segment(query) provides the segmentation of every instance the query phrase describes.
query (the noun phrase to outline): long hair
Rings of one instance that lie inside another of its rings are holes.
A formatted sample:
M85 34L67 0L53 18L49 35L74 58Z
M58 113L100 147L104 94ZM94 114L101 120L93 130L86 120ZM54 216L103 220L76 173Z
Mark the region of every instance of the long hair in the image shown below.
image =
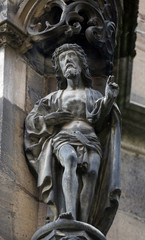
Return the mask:
M81 70L81 75L84 86L90 88L88 87L92 87L92 79L88 66L87 61L87 57L84 51L79 45L75 44L65 44L57 48L54 52L52 56L52 61L55 69L57 81L57 88L60 89L66 89L67 85L67 83L66 79L63 75L60 67L59 60L59 55L62 53L66 51L71 50L75 51L80 61L82 72Z

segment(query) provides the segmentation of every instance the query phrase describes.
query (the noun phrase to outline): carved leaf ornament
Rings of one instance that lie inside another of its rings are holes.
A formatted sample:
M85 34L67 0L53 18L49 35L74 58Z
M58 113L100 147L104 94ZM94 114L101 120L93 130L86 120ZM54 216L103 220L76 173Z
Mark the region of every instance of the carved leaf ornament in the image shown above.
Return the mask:
M105 57L108 62L112 61L114 53L115 39L115 33L117 22L117 13L116 9L115 0L103 0L93 1L95 0L81 1L77 0L73 1L54 0L52 1L43 1L44 3L43 9L39 10L40 2L34 6L30 15L27 22L27 32L31 37L33 41L40 42L45 40L48 41L52 40L57 42L58 39L61 38L69 39L75 35L83 35L90 44L96 48L100 50L101 54ZM41 4L42 7L42 1Z

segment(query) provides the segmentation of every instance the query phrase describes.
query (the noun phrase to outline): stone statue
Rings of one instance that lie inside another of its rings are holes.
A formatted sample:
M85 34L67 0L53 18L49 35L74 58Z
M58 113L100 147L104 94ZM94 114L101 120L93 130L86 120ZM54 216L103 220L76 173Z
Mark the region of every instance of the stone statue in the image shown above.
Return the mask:
M43 201L48 204L48 208L47 221L54 221L60 214L60 218L68 218L86 222L95 226L105 233L107 232L117 208L118 198L120 194L119 164L120 156L120 128L119 111L115 103L119 90L118 86L114 81L113 76L109 76L106 83L105 96L103 97L101 93L92 89L92 80L87 63L86 56L82 48L76 44L64 44L55 50L52 58L54 65L58 82L58 91L51 93L37 102L32 110L27 116L25 124L25 150L28 161L30 165L37 175L38 179L38 187L41 188ZM106 221L108 217L109 223Z

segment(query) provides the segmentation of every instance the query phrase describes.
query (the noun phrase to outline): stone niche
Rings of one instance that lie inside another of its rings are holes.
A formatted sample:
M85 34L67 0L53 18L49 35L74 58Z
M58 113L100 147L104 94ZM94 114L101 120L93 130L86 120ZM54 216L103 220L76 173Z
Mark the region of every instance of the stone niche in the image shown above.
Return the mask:
M51 54L57 45L53 40L59 37L55 35L52 40L44 44L34 41L32 36L28 33L27 28L30 18L35 11L39 18L43 9L42 1L46 6L45 10L49 10L48 6L50 1L20 0L12 0L10 1L2 0L0 6L0 141L1 146L0 169L0 239L5 240L29 240L37 229L41 227L45 224L46 206L41 200L35 179L28 168L23 148L24 120L26 116L31 110L36 101L45 96L50 92L55 91L56 81L51 61ZM127 239L138 240L136 239L144 240L145 236L144 221L145 217L144 204L144 168L145 164L144 143L144 132L145 120L143 112L140 113L128 107L128 101L126 104L126 93L128 99L128 89L130 89L132 60L134 55L134 51L135 35L134 31L136 23L138 1L124 0L126 1L116 1L120 18L118 27L116 55L116 63L114 71L120 86L119 102L123 113L122 167L122 194L120 207L112 227L107 235L107 240L122 240ZM83 36L74 35L69 42L75 42L83 46L89 58L89 64L94 80L94 88L98 88L100 92L104 92L105 81L104 76L106 72L105 68L106 64L103 60L103 56L97 49L93 50ZM52 9L57 11L58 15L56 23L54 18L50 13L51 23L57 24L62 10L54 8ZM67 4L78 1L57 1ZM38 13L34 8L38 2ZM54 43L53 48L49 50L52 45ZM104 1L97 1L101 4ZM54 234L59 234L54 231Z
M24 120L26 116L31 110L36 102L47 94L56 90L56 79L52 65L51 56L54 49L63 43L77 43L83 47L88 57L88 63L94 82L94 89L98 89L103 95L106 82L106 73L109 74L112 69L113 54L112 49L114 45L108 47L109 35L105 37L105 43L101 40L102 35L97 36L94 34L94 38L96 37L95 47L90 38L85 36L86 25L89 20L88 26L96 26L96 16L92 6L83 1L85 6L81 9L82 5L79 6L82 19L77 16L73 19L69 11L74 11L78 1L52 1L56 3L50 7L50 1L43 0L43 3L39 1L14 1L2 1L0 21L0 32L1 36L0 47L0 57L1 61L0 68L1 93L0 104L1 114L0 123L1 129L0 133L1 145L0 174L1 181L0 196L0 220L1 224L0 229L0 238L7 240L15 239L24 240L29 240L37 229L45 224L46 206L42 201L37 188L36 180L27 164L23 146L24 124ZM104 19L108 17L107 12L107 0L106 2L106 10L103 14L100 12L98 13L101 20L100 24L103 32L107 25L104 26ZM64 11L72 2L74 4L72 10L68 7L66 20L57 27L57 25L63 16ZM83 226L78 235L85 239L89 239L89 230L85 234ZM49 22L47 31L43 34L46 15L49 15ZM57 31L53 33L50 25L55 25ZM75 23L76 19L81 22L83 22L81 31L80 24ZM110 17L112 21L116 23L116 16ZM54 230L53 234L57 237L60 233ZM112 30L113 26L108 27L108 32ZM114 12L114 5L110 11ZM95 5L97 10L99 5ZM109 66L107 62L112 62ZM100 239L105 239L102 235ZM56 32L61 29L60 33ZM97 1L89 1L96 3ZM100 44L102 48L100 52ZM101 1L98 1L101 6ZM114 41L114 36L111 36Z

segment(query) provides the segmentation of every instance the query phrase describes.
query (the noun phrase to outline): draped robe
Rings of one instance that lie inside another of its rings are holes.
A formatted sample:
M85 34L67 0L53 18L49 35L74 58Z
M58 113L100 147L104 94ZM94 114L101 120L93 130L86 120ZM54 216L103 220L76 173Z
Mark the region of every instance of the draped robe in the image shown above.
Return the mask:
M116 104L111 101L107 106L104 106L104 98L98 91L86 88L85 90L86 94L86 119L93 127L96 134L100 140L102 148L102 156L98 179L96 185L95 194L91 208L88 223L96 227L105 234L107 233L111 225L118 207L118 202L121 190L120 189L120 113ZM34 173L36 173L38 181L38 187L41 187L43 201L48 204L49 207L48 216L51 222L58 217L60 213L65 212L65 203L62 188L62 179L63 169L58 162L53 152L52 141L54 136L60 131L61 127L60 125L53 125L45 122L44 118L47 114L61 110L61 97L64 90L59 90L54 92L37 102L32 110L28 115L25 122L25 150L28 162Z

